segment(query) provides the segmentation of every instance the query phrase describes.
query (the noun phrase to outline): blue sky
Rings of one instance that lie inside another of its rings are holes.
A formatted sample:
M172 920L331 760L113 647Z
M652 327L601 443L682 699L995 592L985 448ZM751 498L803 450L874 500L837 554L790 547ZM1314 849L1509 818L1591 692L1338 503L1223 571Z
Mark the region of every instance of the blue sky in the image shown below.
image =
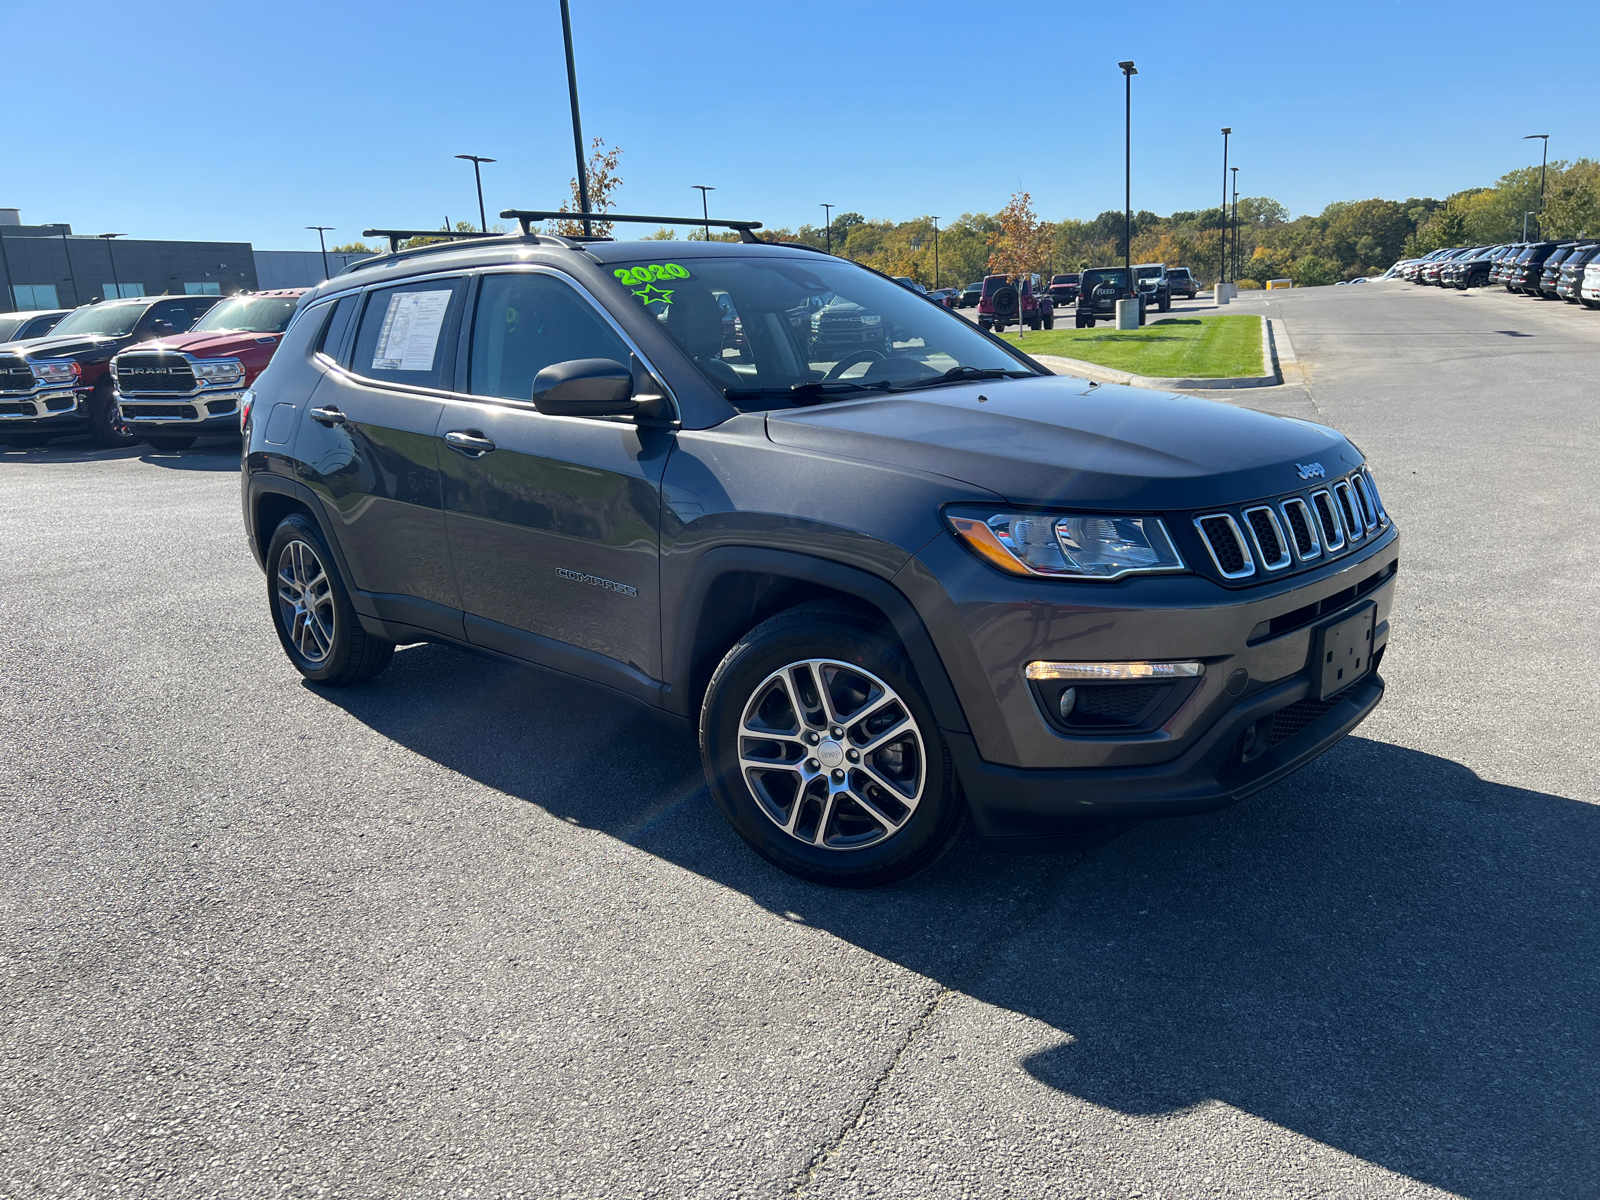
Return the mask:
M623 147L621 209L638 212L698 212L697 183L713 184L712 212L789 226L819 219L823 200L877 218L997 210L1018 186L1030 190L1042 217L1087 217L1122 206L1122 82L1117 60L1135 59L1133 205L1161 213L1216 204L1221 192L1221 126L1230 125L1243 194L1274 196L1298 215L1339 199L1447 194L1538 159L1523 133L1550 133L1552 157L1600 156L1596 97L1570 61L1555 87L1537 83L1551 38L1576 48L1600 31L1600 4L1353 0L1217 6L1149 0L1137 5L903 2L804 4L572 0L585 133ZM259 248L314 248L307 224L331 224L340 242L370 225L421 226L477 215L470 166L451 157L466 151L500 159L484 169L488 207L554 207L566 196L572 150L557 0L461 5L353 2L120 3L9 4L5 92L11 111L0 205L21 207L25 222L70 221L78 233L251 240ZM1495 82L1495 59L1529 36L1514 83Z

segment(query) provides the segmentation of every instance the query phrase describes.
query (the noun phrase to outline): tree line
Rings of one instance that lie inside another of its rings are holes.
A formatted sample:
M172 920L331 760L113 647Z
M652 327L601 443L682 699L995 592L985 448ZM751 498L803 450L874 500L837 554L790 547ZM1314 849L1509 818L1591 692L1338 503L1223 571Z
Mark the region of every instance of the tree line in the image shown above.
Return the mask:
M1240 197L1236 214L1218 207L1160 215L1145 210L1132 214L1132 261L1185 266L1207 287L1217 280L1227 238L1228 277L1248 289L1282 277L1305 287L1381 273L1395 262L1442 246L1492 244L1521 240L1526 216L1528 236L1561 238L1600 235L1600 161L1582 158L1549 164L1541 203L1539 166L1511 170L1491 186L1464 190L1443 198L1373 199L1332 202L1320 214L1291 217L1284 205L1268 197ZM1091 220L1041 221L1027 192L1019 192L997 213L968 213L936 230L932 216L896 222L844 211L827 224L762 230L767 240L799 242L825 249L893 276L910 277L928 286L961 286L989 274L1068 273L1121 262L1125 254L1125 219L1122 211L1106 211ZM620 151L595 138L589 163L591 211L615 210ZM646 237L672 241L678 232L665 227ZM562 211L577 211L577 179L573 179L571 204ZM551 231L575 233L582 227L570 222ZM737 241L737 234L716 232L711 240ZM334 249L360 251L369 247L352 242ZM702 240L705 231L696 228L687 240ZM596 232L611 233L610 226L597 224Z

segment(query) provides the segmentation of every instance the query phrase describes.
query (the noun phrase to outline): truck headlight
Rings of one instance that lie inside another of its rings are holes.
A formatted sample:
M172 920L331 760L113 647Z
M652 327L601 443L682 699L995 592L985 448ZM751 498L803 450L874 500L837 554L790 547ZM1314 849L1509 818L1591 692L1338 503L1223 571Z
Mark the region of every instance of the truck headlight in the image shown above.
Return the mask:
M193 366L194 374L202 383L217 384L238 382L244 375L244 368L238 359L220 359L204 362L196 362Z
M73 383L80 377L81 371L80 365L75 361L67 360L57 361L36 361L31 364L33 375L41 382L55 384Z
M991 564L1014 575L1103 580L1114 580L1130 574L1172 572L1186 569L1161 519L1153 517L1063 515L1033 512L973 513L947 512L946 520L963 543Z
M863 326L876 326L880 324L882 320L882 316L878 314L864 314L861 318L861 322Z

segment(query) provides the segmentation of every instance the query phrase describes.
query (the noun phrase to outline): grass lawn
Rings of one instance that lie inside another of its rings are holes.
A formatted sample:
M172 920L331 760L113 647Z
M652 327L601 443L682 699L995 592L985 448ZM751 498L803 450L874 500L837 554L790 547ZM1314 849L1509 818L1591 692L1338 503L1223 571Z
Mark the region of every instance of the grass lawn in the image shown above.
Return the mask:
M1059 355L1145 376L1160 377L1223 377L1262 375L1262 339L1260 318L1251 314L1192 318L1171 318L1155 321L1137 330L1119 331L1114 328L1064 329L1018 334L1009 331L1001 335L1029 354Z

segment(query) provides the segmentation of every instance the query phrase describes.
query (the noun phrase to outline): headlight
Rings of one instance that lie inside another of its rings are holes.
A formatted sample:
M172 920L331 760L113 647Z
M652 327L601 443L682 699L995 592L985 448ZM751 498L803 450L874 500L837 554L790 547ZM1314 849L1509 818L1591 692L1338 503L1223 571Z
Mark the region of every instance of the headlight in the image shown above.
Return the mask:
M877 314L864 314L861 318L861 323L865 326L876 326L880 324L882 320L882 316Z
M196 362L193 367L196 377L204 383L232 383L242 379L244 374L242 363L235 359L220 359L207 362Z
M40 382L56 384L76 382L81 373L81 368L76 361L66 360L62 361L37 361L30 364L34 375Z
M989 562L1010 574L1100 580L1113 580L1129 574L1181 571L1186 569L1159 517L1097 516L1067 516L1043 513L1006 512L980 515L947 514L947 521L963 543Z

